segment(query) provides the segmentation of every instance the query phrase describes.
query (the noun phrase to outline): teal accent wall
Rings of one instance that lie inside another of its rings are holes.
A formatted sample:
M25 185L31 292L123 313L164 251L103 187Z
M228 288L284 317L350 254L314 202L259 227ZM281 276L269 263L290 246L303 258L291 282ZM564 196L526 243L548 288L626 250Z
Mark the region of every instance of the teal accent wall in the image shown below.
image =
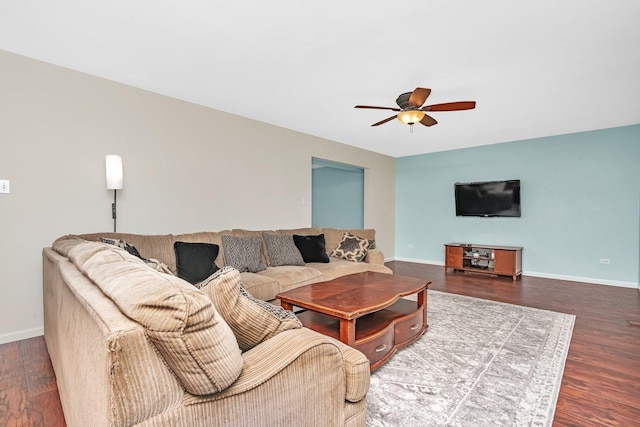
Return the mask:
M312 159L312 226L317 227L352 228L364 228L364 169L358 167L317 159Z
M622 286L637 284L640 276L639 268L640 156L640 125L630 126L527 140L399 158L396 162L396 258L439 263L444 263L444 244L450 242L523 246L523 270L544 275L591 278L606 282L623 282ZM521 179L521 218L506 218L455 217L454 182ZM611 264L601 264L600 259L609 259Z

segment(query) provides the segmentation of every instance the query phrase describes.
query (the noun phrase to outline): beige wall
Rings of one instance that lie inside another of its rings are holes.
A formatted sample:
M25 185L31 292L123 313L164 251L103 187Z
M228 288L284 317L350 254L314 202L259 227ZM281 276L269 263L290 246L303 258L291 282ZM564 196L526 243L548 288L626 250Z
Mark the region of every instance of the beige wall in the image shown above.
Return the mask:
M42 334L42 285L41 250L60 235L113 229L110 208L113 192L106 190L104 158L105 154L120 154L124 164L124 190L118 193L118 231L140 233L173 233L231 228L265 229L309 226L311 222L311 157L317 157L366 167L365 226L377 228L378 244L388 258L393 256L394 232L395 166L392 158L159 95L9 53L0 50L0 179L11 180L11 194L0 194L0 343Z

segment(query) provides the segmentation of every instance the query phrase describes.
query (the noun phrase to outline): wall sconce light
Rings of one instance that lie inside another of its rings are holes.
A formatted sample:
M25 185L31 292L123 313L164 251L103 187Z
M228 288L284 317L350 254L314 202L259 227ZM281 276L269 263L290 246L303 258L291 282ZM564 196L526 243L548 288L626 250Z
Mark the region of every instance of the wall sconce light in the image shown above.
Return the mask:
M106 181L108 190L114 190L114 200L112 204L112 216L114 223L114 232L116 232L116 222L117 216L116 212L117 190L123 189L123 168L121 155L106 155Z

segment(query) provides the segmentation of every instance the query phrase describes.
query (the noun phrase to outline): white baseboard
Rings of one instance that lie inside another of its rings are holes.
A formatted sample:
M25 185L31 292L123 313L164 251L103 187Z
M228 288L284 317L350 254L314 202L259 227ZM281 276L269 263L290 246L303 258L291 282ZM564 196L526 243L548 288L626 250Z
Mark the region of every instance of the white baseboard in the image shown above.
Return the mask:
M523 271L523 275L527 276L545 278L568 281L571 281L588 283L604 285L621 287L630 288L638 288L638 283L595 278L572 276L537 272L529 271Z
M14 332L6 334L0 335L0 344L3 344L11 342L18 341L26 339L44 335L44 328L42 327L32 329Z
M527 276L552 279L559 280L579 282L589 283L612 286L631 288L640 288L638 283L595 278L572 276L529 271L523 271L522 275ZM444 266L444 262L400 257L396 257L388 260L389 261L398 261Z
M433 265L444 266L444 262L438 261L426 260L409 258L401 257L396 257L388 260L391 261L400 261L416 263L423 264L428 264Z

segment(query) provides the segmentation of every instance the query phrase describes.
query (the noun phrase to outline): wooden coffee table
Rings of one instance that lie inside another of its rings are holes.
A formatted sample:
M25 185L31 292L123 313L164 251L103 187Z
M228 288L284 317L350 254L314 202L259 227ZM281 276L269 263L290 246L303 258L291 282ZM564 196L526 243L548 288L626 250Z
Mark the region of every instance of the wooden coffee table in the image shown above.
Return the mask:
M398 349L407 345L418 339L427 330L427 287L432 282L410 277L372 272L363 272L340 277L330 281L307 285L276 295L284 309L292 310L294 306L307 310L296 314L304 326L323 334L338 339L344 343L364 353L370 361L372 371L388 360ZM402 296L416 295L417 301L402 299Z

